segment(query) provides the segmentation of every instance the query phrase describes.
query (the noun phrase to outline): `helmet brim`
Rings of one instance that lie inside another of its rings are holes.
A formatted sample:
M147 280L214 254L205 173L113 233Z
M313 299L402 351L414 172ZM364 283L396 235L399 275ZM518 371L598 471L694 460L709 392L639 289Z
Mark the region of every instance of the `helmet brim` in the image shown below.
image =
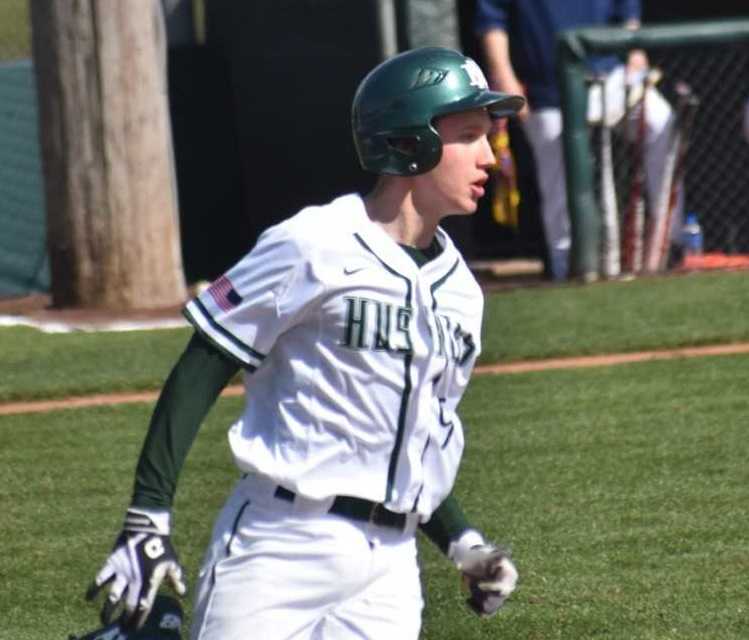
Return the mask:
M444 115L482 108L486 108L491 118L496 119L504 117L510 117L517 114L525 104L525 98L521 96L486 90L472 95L463 99L444 106L440 109L438 115Z

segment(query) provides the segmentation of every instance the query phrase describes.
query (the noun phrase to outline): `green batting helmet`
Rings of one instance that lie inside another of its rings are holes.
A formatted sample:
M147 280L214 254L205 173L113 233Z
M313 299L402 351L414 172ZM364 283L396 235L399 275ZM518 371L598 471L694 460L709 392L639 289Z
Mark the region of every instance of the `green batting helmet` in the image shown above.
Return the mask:
M354 97L352 111L352 126L355 145L363 169L379 174L409 176L427 172L438 164L442 153L442 142L434 126L435 117L483 107L495 118L513 115L523 107L523 97L490 91L485 77L479 66L471 59L456 51L440 47L425 47L404 52L389 59L374 68L361 82Z

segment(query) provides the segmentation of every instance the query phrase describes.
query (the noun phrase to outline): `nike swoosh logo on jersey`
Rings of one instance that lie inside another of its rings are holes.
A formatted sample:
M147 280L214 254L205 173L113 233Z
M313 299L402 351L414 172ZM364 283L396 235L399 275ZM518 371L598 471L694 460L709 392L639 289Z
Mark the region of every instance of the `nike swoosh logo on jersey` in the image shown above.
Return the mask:
M345 275L352 275L361 271L365 269L367 267L362 267L354 268L350 269L346 267L345 266L343 270Z

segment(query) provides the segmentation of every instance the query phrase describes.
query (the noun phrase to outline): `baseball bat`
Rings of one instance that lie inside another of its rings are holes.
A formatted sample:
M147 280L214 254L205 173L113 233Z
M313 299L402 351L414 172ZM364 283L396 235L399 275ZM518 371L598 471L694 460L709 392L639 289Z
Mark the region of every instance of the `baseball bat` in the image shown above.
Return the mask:
M602 215L601 262L601 272L605 278L613 278L618 276L620 272L620 260L619 217L617 203L612 146L612 134L608 114L605 77L597 79L601 92L600 157L600 184Z
M693 92L690 86L683 82L679 82L675 88L681 104L679 124L680 132L679 141L674 170L670 183L668 201L663 235L660 241L658 259L658 267L660 271L666 270L676 209L678 205L680 193L683 187L683 180L686 169L686 159L694 120L699 103L699 99Z
M648 273L656 273L660 270L662 248L664 243L668 244L670 238L666 235L667 229L668 212L672 189L678 189L678 183L675 179L678 158L680 153L682 136L682 127L688 100L685 95L678 94L677 107L673 123L670 130L669 143L664 163L663 176L660 190L657 197L656 204L646 239L644 270Z
M623 223L622 256L622 272L629 274L636 274L642 269L643 253L643 237L645 222L645 171L644 166L646 123L646 97L650 88L656 85L662 76L662 72L654 67L646 74L641 83L634 85L628 93L627 104L628 113L638 107L634 142L631 146L631 171L630 186Z

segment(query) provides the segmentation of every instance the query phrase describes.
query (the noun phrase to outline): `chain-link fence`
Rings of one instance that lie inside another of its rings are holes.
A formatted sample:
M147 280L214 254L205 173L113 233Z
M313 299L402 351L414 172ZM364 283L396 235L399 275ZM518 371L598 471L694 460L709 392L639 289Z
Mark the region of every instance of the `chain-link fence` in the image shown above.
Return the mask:
M718 252L728 254L749 253L749 142L743 134L744 107L749 95L749 43L708 46L689 46L647 51L652 67L661 71L661 77L654 89L664 97L675 114L679 112L679 92L689 88L698 101L691 128L684 132L688 143L683 160L683 182L676 220L680 221L686 213L695 213L703 231L705 252ZM630 200L636 193L634 167L638 160L637 103L630 119L625 118L612 129L612 149L618 212L622 219L631 206ZM599 127L591 127L591 144L595 160L595 188L598 201L603 202L601 171L601 133ZM647 210L651 213L657 204L645 189Z
M28 0L1 0L0 5L0 61L10 61L31 58L31 36Z

